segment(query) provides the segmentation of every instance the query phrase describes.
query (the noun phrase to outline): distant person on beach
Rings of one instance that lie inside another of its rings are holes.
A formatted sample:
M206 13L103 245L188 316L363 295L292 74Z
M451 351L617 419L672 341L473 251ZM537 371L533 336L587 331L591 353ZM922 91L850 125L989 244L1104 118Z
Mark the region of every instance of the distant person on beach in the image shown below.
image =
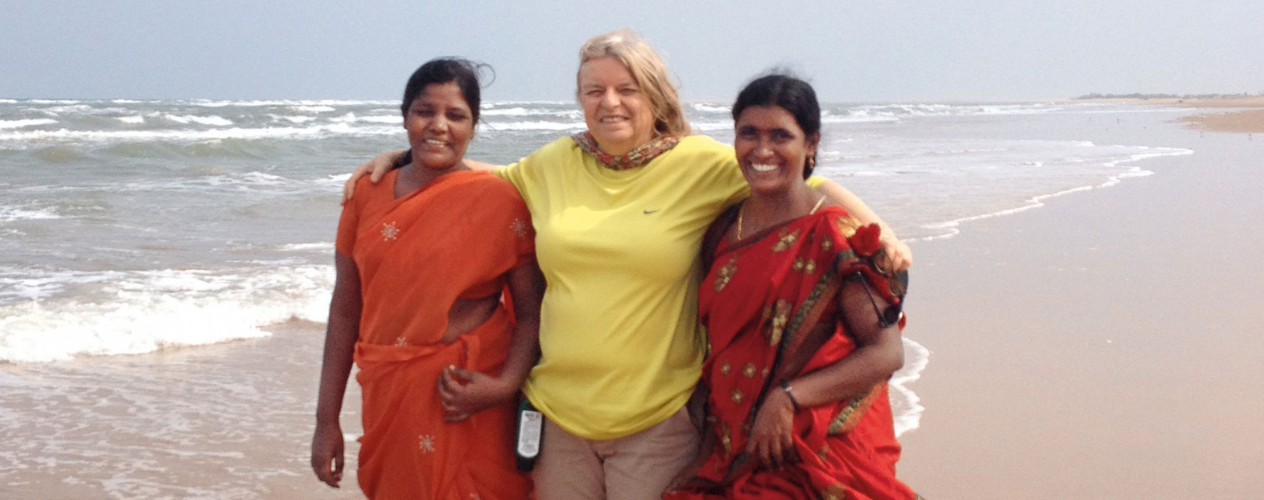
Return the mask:
M576 93L588 130L546 145L511 165L495 168L495 174L516 186L526 202L535 225L539 263L548 284L541 308L538 361L521 387L528 400L546 416L542 450L533 473L538 499L658 499L679 471L695 459L699 438L698 426L685 407L699 378L706 340L697 320L697 290L704 272L698 257L703 235L715 217L750 193L731 148L702 135L691 135L675 89L660 58L647 43L627 29L592 37L581 48ZM832 182L814 177L812 183L864 222L883 223L858 197ZM454 384L446 404L461 415L479 411L464 391L480 391L486 379ZM374 179L390 169L399 153L386 153L357 170L346 188L349 197L359 177L371 171ZM909 265L909 251L884 226L883 240L899 269Z
M742 90L733 106L736 158L751 190L750 198L720 215L704 238L702 259L710 264L699 294L699 317L708 334L710 352L704 364L699 394L707 394L707 415L700 454L672 485L668 500L721 499L798 499L811 498L911 500L917 496L894 476L900 449L894 431L886 381L903 363L899 305L906 283L896 275L879 241L881 228L874 224L864 225L847 211L808 186L820 138L820 107L810 84L780 73L755 79Z
M312 449L312 465L319 479L336 488L342 476L344 440L338 417L353 360L360 369L357 378L363 393L363 427L357 479L367 498L470 498L518 500L529 496L530 479L517 471L510 443L513 439L515 408L510 399L518 385L500 390L504 398L469 392L465 398L478 401L486 410L470 415L452 415L442 407L438 384L441 373L458 374L460 380L490 379L479 388L494 389L497 380L521 380L534 363L543 280L534 261L534 237L529 212L517 190L505 180L470 168L462 161L479 116L480 90L476 65L462 59L436 59L423 64L407 82L402 107L411 152L400 169L392 171L380 185L362 181L355 199L344 206L336 238L336 281L330 311ZM512 298L512 316L500 299L506 285ZM509 352L520 352L517 359L507 359Z

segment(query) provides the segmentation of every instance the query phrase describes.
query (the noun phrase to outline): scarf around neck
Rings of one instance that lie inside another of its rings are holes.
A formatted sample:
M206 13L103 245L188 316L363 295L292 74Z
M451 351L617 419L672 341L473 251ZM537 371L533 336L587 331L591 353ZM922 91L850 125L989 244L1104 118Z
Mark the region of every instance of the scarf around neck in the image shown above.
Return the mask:
M603 167L617 171L626 170L642 166L677 145L680 139L674 135L665 135L654 138L629 152L623 155L614 155L601 151L595 139L590 132L585 131L571 136L572 140L585 152L594 157Z

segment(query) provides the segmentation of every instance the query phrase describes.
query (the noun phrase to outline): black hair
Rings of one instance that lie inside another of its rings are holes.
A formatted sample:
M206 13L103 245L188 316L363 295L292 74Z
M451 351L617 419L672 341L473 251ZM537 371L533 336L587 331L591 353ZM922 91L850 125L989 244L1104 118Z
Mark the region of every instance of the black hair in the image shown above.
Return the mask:
M821 124L821 115L820 106L813 87L803 80L782 72L774 72L756 78L743 88L732 107L732 116L735 123L746 108L753 106L776 106L784 109L793 115L798 125L803 131L806 139L819 135ZM816 155L814 150L812 155L805 161L804 170L805 179L811 175L815 162L811 159Z
M428 85L455 82L462 92L465 102L471 111L473 123L478 123L481 101L479 75L479 70L486 68L490 71L490 66L457 57L442 57L430 60L419 67L410 77L405 88L401 111L406 116L412 103Z

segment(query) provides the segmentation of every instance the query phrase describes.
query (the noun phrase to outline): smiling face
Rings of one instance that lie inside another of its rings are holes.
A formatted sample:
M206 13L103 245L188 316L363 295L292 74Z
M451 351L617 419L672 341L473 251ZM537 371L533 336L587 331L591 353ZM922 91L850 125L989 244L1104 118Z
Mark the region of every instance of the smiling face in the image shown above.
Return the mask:
M741 112L735 126L735 150L742 172L753 192L758 193L782 192L804 181L803 173L807 157L814 155L819 138L815 136L807 137L790 112L778 106L750 106Z
M604 152L616 155L622 155L649 141L654 135L654 115L648 100L631 73L620 61L612 57L600 57L584 62L580 68L578 78L580 104L583 109L588 129Z
M439 84L429 84L412 102L405 113L404 126L407 131L415 166L445 170L460 164L467 147L474 135L474 124L472 112L459 86L454 82Z

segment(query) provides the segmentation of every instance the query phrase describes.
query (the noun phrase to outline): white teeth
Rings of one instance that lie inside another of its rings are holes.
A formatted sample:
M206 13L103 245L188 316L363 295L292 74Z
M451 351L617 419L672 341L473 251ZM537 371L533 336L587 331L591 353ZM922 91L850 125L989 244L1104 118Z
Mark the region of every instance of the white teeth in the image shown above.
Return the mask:
M621 121L624 119L621 117L605 117L607 118L602 118L600 121L604 123L612 123L617 121Z
M426 139L424 142L428 144L437 145L445 145L447 144L443 141L430 139Z
M752 164L751 167L754 170L758 172L769 172L773 171L777 169L777 165L763 164Z

